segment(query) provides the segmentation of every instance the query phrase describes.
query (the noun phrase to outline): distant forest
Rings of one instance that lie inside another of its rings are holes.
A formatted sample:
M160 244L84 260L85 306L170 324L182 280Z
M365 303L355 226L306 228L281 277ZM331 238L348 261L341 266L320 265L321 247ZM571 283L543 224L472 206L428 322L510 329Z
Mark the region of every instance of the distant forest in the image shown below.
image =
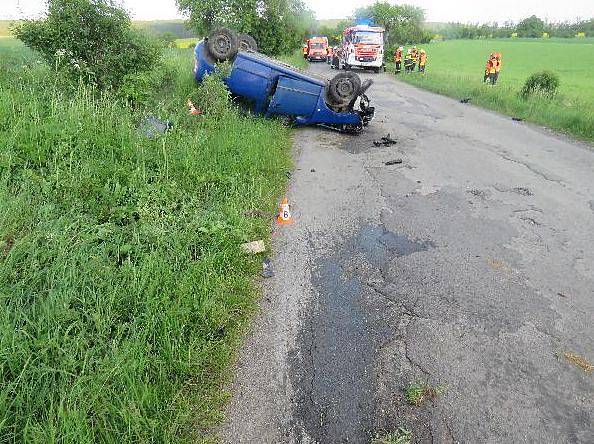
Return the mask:
M425 23L425 29L445 39L467 39L490 38L507 38L512 37L531 38L554 37L562 38L585 37L594 37L594 18L587 20L579 20L572 22L547 22L533 15L517 23L512 22L498 23L473 24L453 23Z
M158 37L165 35L170 35L179 39L196 37L195 33L186 27L185 21L180 19L181 20L168 20L146 21L134 21L133 24ZM10 35L10 28L18 23L18 21L0 20L0 36L6 36Z

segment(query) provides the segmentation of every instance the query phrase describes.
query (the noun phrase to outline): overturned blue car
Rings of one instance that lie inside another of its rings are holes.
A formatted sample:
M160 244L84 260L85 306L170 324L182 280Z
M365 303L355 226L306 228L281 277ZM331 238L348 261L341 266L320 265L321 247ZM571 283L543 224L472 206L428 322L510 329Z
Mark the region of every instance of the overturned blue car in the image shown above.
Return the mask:
M232 66L230 72L224 80L232 95L250 106L253 112L269 117L277 115L286 116L296 125L319 125L343 132L357 134L374 118L374 108L369 105L369 100L365 93L372 83L370 79L362 83L358 76L351 72L342 72L329 80L310 75L282 62L277 61L257 52L257 45L254 39L248 35L239 35L232 30L224 28L212 32L209 37L199 42L195 49L195 78L199 83L207 75L216 70L216 64L220 62L229 62Z

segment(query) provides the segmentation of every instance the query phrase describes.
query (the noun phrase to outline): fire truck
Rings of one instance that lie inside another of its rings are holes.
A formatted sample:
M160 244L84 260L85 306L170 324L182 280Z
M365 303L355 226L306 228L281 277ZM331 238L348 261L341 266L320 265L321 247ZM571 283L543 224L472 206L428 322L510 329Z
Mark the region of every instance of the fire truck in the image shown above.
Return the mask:
M307 52L304 56L306 57L308 61L315 61L313 60L322 61L326 61L327 57L328 45L328 37L313 37L307 40Z
M353 67L359 67L365 69L372 69L378 74L384 65L384 28L366 25L357 25L357 26L346 28L343 34L341 67L348 70Z

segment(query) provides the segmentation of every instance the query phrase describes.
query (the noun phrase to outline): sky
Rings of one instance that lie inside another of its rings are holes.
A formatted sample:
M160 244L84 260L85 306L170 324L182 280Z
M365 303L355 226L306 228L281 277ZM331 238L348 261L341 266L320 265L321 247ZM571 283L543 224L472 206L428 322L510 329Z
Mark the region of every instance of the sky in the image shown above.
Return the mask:
M499 0L491 1L463 0L401 0L392 3L406 3L418 6L425 10L427 20L433 22L448 22L452 21L470 23L518 21L533 14L551 21L562 21L594 17L594 0ZM131 14L134 19L143 20L166 19L181 18L176 8L175 0L119 0ZM358 7L374 4L375 0L305 0L306 4L315 12L318 19L347 18ZM0 0L0 19L16 19L24 17L32 18L40 15L44 10L45 0Z

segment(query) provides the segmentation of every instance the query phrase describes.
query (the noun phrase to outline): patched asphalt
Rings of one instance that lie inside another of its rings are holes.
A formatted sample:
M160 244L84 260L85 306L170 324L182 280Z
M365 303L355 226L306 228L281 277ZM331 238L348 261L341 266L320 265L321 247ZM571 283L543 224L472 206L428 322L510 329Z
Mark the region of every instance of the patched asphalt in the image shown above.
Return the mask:
M224 442L245 443L368 443L375 434L404 428L412 432L413 442L497 443L502 442L594 443L594 375L567 361L565 352L576 353L588 362L594 362L594 152L591 147L528 124L402 84L388 74L361 74L377 81L368 93L378 112L370 127L357 138L315 128L299 129L295 142L295 169L288 194L296 223L276 228L273 236L275 277L265 280L261 310L240 354L227 421L219 433ZM407 402L404 392L411 383L427 383L441 392L418 407ZM377 147L372 143L389 133L398 143L389 147ZM329 76L333 74L325 64L315 64L311 71ZM402 157L402 164L386 166L384 162Z

